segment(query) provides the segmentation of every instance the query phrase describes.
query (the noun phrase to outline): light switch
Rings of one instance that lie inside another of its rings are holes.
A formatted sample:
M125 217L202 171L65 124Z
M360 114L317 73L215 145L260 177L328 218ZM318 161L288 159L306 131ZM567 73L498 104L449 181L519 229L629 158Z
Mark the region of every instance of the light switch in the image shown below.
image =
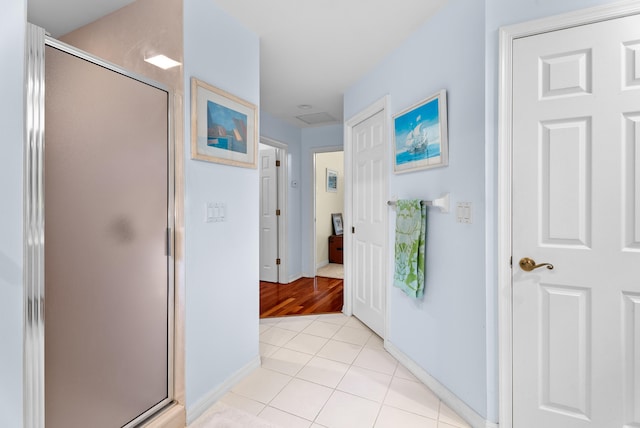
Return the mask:
M205 204L205 222L214 222L215 216L215 209L214 204L213 202L209 202Z
M457 202L456 217L458 223L471 224L472 222L472 204L469 202Z
M224 203L220 202L206 202L206 211L205 222L209 223L210 222L221 222L225 221L226 213L226 208Z

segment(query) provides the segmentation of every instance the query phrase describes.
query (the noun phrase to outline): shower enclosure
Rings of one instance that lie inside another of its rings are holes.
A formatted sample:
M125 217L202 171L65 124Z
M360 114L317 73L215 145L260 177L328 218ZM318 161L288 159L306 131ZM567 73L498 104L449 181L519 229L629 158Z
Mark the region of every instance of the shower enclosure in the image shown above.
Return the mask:
M25 418L26 426L111 428L136 426L172 401L173 285L172 233L173 225L173 176L170 119L170 94L164 87L109 64L55 40L36 34L30 48L29 96L35 110L29 111L30 141L26 156L28 197L26 226L30 236L26 260L30 270L27 301L26 378L29 411ZM29 31L40 33L36 26Z

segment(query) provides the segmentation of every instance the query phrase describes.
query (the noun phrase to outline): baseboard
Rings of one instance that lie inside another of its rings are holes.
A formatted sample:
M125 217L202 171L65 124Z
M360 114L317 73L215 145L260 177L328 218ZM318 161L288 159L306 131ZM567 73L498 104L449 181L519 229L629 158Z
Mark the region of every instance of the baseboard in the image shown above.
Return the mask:
M301 274L296 274L298 275L293 275L289 277L289 283L296 281L299 279L300 279L304 276Z
M319 269L323 267L328 265L329 264L329 260L327 259L316 264L316 269Z
M203 414L239 382L256 369L260 367L261 363L260 356L257 356L246 365L234 373L215 389L211 391L194 405L187 409L186 415L187 425L189 425Z
M393 356L415 376L429 388L449 407L474 428L499 428L498 424L486 420L448 389L390 342L385 340L384 345L385 349Z

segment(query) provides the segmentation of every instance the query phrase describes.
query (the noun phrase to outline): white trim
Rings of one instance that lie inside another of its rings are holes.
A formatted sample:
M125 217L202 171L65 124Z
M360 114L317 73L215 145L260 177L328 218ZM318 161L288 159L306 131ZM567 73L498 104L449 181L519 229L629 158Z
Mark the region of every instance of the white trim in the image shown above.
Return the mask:
M512 71L513 43L515 39L623 17L640 13L640 1L631 0L595 7L500 28L499 34L499 47L500 51L499 72L498 153L498 234L498 275L499 353L499 379L500 426L506 428L513 428L513 393L512 384L513 378L512 343L512 289L511 285L512 201L512 109L513 99L512 86L513 80Z
M288 157L288 145L284 143L265 137L260 136L260 143L276 148L280 150L279 161L280 159L280 166L278 170L278 206L281 210L280 220L278 226L278 255L281 261L278 273L278 283L287 283L285 279L288 277L288 260L287 256L288 246L288 204L288 184L288 165L287 161Z
M463 419L473 427L478 428L498 428L498 424L490 422L485 419L448 389L395 346L389 340L384 340L384 348L406 368L423 383L444 403Z
M247 376L251 374L255 370L261 366L261 361L260 356L256 356L247 364L235 372L216 388L212 390L196 403L194 405L187 409L186 414L187 426L192 423L203 414L230 390Z
M349 232L353 225L352 221L353 203L353 173L352 169L353 155L353 128L360 123L378 113L382 112L384 120L384 134L387 142L386 146L389 147L390 136L389 95L386 95L345 121L344 136L345 209L343 221L344 227L344 286L343 290L344 300L343 313L348 316L352 316L353 306L353 280L352 266L354 265L352 236ZM388 200L389 188L388 189L389 164L388 160L389 154L389 148L383 152L383 165L385 165L384 184L385 200ZM389 307L387 287L384 287L385 299L384 330L384 338L388 337L388 319ZM389 260L388 235L385 236L383 260ZM385 230L388 230L388 215L386 215L386 223Z
M296 274L298 275L293 275L289 277L289 283L293 282L304 277L303 276L302 274Z

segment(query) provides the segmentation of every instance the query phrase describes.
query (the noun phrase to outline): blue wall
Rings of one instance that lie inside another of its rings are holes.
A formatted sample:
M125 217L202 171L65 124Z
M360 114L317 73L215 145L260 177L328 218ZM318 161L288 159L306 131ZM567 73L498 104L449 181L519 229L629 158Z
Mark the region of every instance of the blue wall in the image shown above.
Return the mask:
M22 206L23 148L24 64L26 5L25 0L9 0L3 3L3 10L0 16L0 63L2 67L0 90L2 97L0 104L0 127L2 134L0 165L0 267L0 427L22 427L22 394L23 295L22 278L23 256L23 237Z
M386 94L390 94L390 111L392 115L443 89L447 89L450 163L448 167L396 175L389 164L389 194L401 198L434 199L447 192L451 195L452 213L444 214L435 209L429 210L425 297L419 301L412 300L395 288L389 287L388 341L419 365L482 416L489 419L487 400L487 357L485 251L484 90L484 4L475 0L450 0L440 11L345 94L345 118L349 118ZM455 206L457 202L472 202L473 224L456 223ZM393 266L390 262L388 284L392 283ZM390 223L395 224L394 212L390 211ZM395 242L392 231L389 242Z
M188 414L198 403L205 401L221 387L223 383L258 357L259 277L259 257L257 244L259 235L259 177L256 169L241 168L190 159L190 89L185 91L185 179L186 341L186 397ZM257 35L246 29L208 0L184 0L184 66L185 88L190 88L190 78L193 76L259 106L259 40ZM204 223L205 202L226 202L226 222Z
M301 130L265 112L261 112L260 121L260 132L262 137L266 137L287 145L288 158L287 163L288 168L287 217L287 276L288 280L292 281L302 276L301 263L302 263L301 248L304 243L301 239L301 193L300 188L301 174L300 163L302 136ZM295 188L290 185L295 180L299 185Z

